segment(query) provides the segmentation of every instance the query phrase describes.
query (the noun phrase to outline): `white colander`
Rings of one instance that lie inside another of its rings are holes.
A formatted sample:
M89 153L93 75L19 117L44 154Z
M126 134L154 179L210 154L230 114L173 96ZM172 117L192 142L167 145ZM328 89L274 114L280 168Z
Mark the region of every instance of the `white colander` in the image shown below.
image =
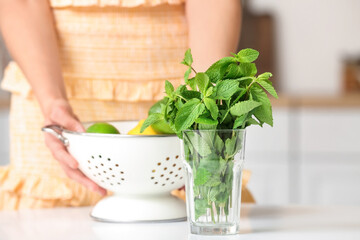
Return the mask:
M178 221L186 219L186 210L184 202L172 196L170 192L184 185L184 172L180 156L180 148L179 139L174 135L125 135L129 130L136 126L137 121L110 122L123 134L101 134L73 132L54 125L46 126L42 130L52 134L62 141L72 156L78 161L80 170L88 177L102 187L114 193L98 202L91 212L93 218L100 221L121 222L168 221ZM85 128L93 123L84 123Z

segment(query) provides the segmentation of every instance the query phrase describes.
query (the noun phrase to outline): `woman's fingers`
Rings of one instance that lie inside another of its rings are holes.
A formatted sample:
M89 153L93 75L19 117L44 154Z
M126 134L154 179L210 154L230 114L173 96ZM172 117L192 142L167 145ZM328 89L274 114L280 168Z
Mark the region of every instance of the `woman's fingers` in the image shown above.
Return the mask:
M83 185L89 189L96 192L100 193L102 195L106 195L106 190L97 185L97 184L85 176L81 171L77 169L73 169L69 167L65 164L64 163L60 163L63 169L69 178L70 178Z
M50 118L52 121L57 123L64 127L64 128L72 131L83 132L86 130L84 128L77 118L71 111L71 109L68 109L64 107L60 107L55 109L54 109L51 114Z
M65 146L55 137L51 135L47 134L45 134L45 142L47 146L50 150L54 158L60 162L65 164L71 168L76 169L78 168L78 162L69 154L65 148Z

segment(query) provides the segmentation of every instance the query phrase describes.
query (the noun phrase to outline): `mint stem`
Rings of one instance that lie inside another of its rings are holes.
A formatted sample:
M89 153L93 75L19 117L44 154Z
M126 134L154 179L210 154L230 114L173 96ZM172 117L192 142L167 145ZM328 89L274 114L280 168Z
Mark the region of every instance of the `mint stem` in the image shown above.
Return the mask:
M196 75L197 73L197 71L191 66L190 66L192 70L193 70Z

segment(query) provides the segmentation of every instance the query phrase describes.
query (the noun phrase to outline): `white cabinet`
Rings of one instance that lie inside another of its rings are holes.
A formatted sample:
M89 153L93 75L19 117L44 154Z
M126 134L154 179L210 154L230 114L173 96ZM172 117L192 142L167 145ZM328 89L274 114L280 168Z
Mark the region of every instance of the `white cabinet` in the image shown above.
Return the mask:
M299 142L299 180L300 184L299 193L299 203L310 204L360 204L360 109L353 108L351 109L301 109L299 116L300 131Z
M252 171L252 177L249 183L249 187L256 199L258 204L287 204L291 203L300 204L343 204L348 205L355 204L360 205L360 108L345 109L341 108L291 108L274 108L274 115L275 123L273 129L267 126L263 129L255 127L250 128L247 133L246 159L245 168Z
M288 130L290 117L289 112L286 108L274 109L274 127L272 128L267 125L263 128L256 126L251 127L247 130L245 160L246 158L245 169L252 170L252 175L248 186L255 198L258 204L276 205L277 204L285 204L289 202L289 167L288 160L289 138Z

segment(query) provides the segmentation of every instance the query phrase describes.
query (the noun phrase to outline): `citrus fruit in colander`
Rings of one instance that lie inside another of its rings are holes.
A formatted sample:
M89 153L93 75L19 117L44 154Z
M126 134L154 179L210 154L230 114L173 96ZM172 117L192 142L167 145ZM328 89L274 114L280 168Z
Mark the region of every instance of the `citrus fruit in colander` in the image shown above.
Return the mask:
M120 134L120 132L112 125L108 123L102 122L98 122L100 123L96 123L88 127L86 131L88 133L94 133L111 134Z
M137 125L137 126L133 128L133 129L128 132L128 135L156 135L161 134L159 133L152 128L152 126L150 126L147 128L141 133L140 134L140 130L145 120L140 120Z
M162 119L163 120L160 120L151 125L151 126L156 132L164 134L175 134L174 132L166 122L166 121Z
M152 124L151 127L157 132L161 134L175 134L175 133L170 127L168 123L163 119L160 120ZM166 104L168 100L166 99L162 99L154 104L149 110L148 115L150 115L156 113L162 113Z

